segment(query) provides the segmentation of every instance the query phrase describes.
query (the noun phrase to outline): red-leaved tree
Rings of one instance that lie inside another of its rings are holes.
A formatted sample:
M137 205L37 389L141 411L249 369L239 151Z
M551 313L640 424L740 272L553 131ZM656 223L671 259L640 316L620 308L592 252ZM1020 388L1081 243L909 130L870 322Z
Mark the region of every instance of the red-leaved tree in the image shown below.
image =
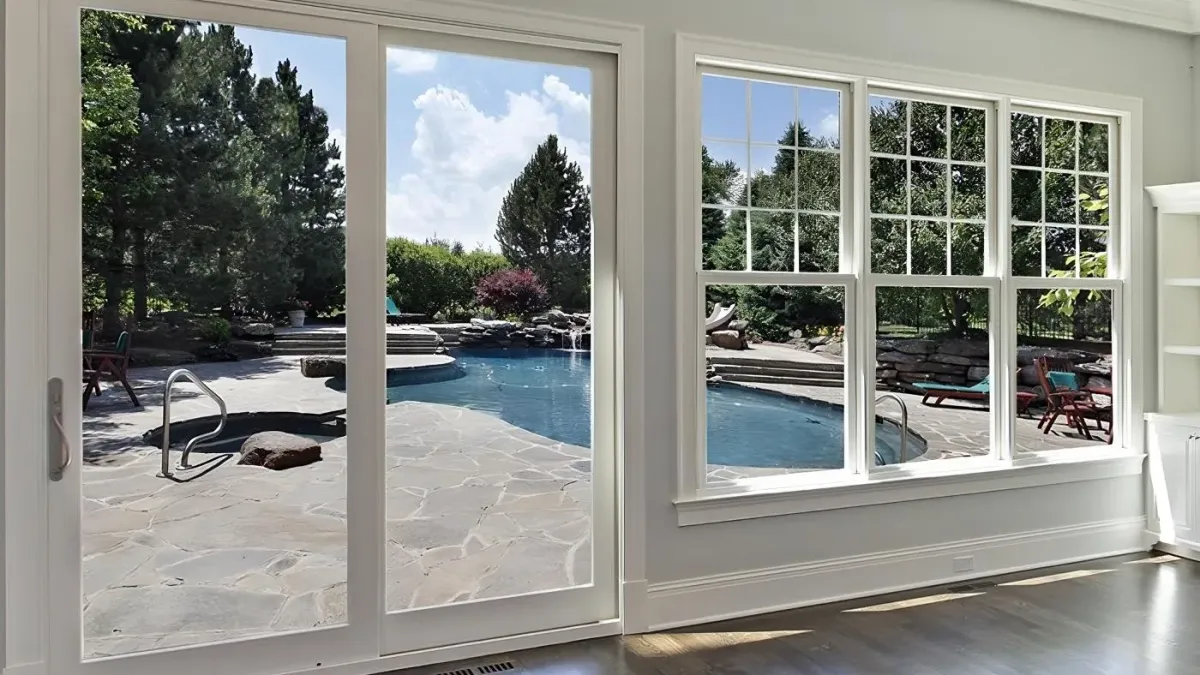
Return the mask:
M546 288L530 269L508 269L493 273L481 279L476 286L476 300L479 305L495 310L501 316L517 315L523 317L547 308L548 304L548 294Z

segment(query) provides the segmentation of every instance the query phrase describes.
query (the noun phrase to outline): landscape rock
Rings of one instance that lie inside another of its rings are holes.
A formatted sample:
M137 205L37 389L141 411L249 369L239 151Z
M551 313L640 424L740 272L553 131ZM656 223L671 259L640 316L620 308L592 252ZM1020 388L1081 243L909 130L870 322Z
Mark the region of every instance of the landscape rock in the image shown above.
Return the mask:
M878 362L889 363L907 363L909 364L920 363L925 360L923 356L915 354L905 353L897 351L879 353L876 358Z
M1038 367L1035 365L1026 365L1020 367L1017 378L1018 384L1035 387L1040 385L1040 380L1038 374Z
M977 382L981 381L989 375L990 369L987 367L974 366L967 369L967 380L973 382Z
M267 357L273 355L273 349L271 344L267 342L248 340L239 340L235 339L228 342L225 347L228 351L236 356L240 359L250 359Z
M931 340L925 340L916 339L912 340L902 340L896 341L894 349L902 353L915 355L924 354L931 354L938 350L938 342Z
M238 355L230 350L224 345L206 345L195 350L194 353L198 361L205 362L224 362L239 361Z
M962 366L971 366L973 359L963 356L939 352L930 356L929 360L933 362L957 365Z
M197 362L197 357L191 352L180 350L147 348L143 347L130 347L129 353L134 365L139 366L175 366L189 364Z
M300 366L301 372L304 377L314 378L343 377L346 371L346 366L344 357L320 356L305 356L300 359Z
M844 350L844 342L837 340L835 341L831 341L825 344L815 347L813 351L824 353L831 355L838 356L842 355Z
M1098 361L1087 363L1077 363L1074 368L1075 373L1103 378L1112 378L1112 361L1111 356L1106 356Z
M921 362L919 363L895 363L894 368L900 372L916 372L933 373L965 375L962 367L951 364L947 364L931 362Z
M242 445L239 464L263 467L274 470L281 470L310 464L321 460L321 446L313 440L285 432L267 431L251 435Z
M722 348L733 350L741 350L746 348L745 340L741 333L731 330L721 330L719 331L714 331L710 334L712 345Z
M255 322L257 323L239 324L232 325L232 333L235 337L253 339L270 339L274 337L275 333L275 328L272 324L263 322Z
M986 358L990 352L990 347L988 342L984 340L949 340L938 345L937 352L940 354L967 357Z
M1034 364L1040 358L1062 361L1069 361L1076 364L1096 362L1101 359L1102 355L1078 350L1070 350L1045 347L1019 346L1017 351L1018 365L1024 366Z

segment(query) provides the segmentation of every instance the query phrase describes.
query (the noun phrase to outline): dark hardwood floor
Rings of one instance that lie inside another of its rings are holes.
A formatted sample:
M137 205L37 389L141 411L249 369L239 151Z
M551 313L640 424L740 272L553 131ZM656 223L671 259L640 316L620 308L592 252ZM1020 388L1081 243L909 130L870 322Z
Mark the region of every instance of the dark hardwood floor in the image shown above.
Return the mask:
M1200 564L1167 556L1131 556L1000 577L969 588L946 587L778 613L661 633L589 641L412 671L405 675L425 675L508 661L516 667L508 675L815 675L820 674L953 675L1180 675L1200 672Z

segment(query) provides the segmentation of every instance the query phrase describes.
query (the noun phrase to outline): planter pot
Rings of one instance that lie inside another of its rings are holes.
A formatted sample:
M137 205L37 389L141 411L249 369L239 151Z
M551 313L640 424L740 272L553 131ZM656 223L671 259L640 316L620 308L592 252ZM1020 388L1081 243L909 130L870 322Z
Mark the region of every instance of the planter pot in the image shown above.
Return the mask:
M293 310L288 312L288 317L292 327L302 327L305 322L306 313L305 310Z

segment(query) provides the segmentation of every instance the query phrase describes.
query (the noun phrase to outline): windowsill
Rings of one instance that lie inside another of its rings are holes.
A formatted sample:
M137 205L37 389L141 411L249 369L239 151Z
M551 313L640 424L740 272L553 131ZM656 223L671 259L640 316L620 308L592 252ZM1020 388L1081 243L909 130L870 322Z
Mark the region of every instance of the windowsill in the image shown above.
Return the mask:
M885 504L1104 479L1141 474L1145 455L1129 451L1086 448L1091 454L1066 451L1056 451L1023 457L1009 464L949 472L866 479L810 487L768 490L680 499L675 501L679 527Z

